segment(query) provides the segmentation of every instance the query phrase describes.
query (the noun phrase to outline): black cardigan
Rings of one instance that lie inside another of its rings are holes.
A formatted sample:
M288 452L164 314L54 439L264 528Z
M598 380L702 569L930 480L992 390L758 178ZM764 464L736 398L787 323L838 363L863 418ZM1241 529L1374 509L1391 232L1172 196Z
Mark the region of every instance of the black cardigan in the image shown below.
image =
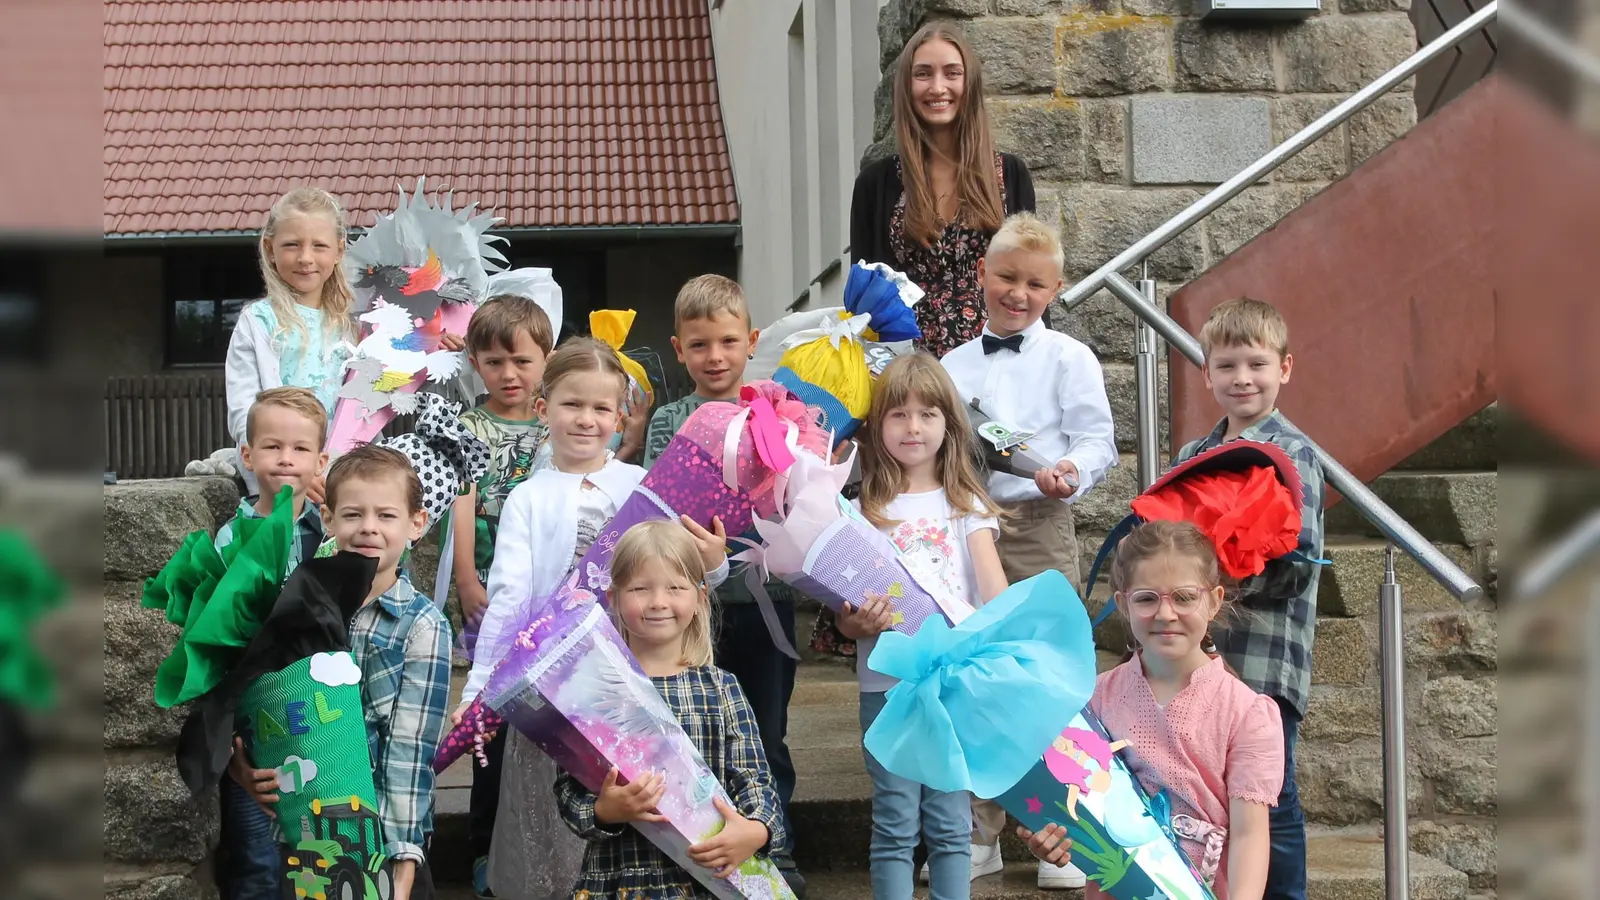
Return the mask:
M852 261L880 262L899 268L891 247L890 230L894 209L903 193L896 155L867 165L856 178L851 209L850 254ZM1007 216L1022 211L1035 211L1036 199L1031 176L1024 162L1014 155L1002 153L1002 173L1005 189L1004 211Z

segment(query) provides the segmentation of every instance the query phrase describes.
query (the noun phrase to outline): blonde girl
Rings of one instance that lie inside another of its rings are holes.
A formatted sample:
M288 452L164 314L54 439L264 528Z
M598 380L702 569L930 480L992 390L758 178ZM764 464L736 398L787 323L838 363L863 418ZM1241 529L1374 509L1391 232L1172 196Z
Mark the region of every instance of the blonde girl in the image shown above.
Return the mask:
M733 802L732 807L719 797L713 801L727 823L716 836L688 848L691 861L724 878L757 852L782 843L783 819L773 781L762 750L754 715L735 677L712 665L711 616L705 560L695 536L675 522L660 520L633 526L620 538L611 563L613 618L629 647ZM582 873L572 892L574 897L625 897L649 900L689 897L713 898L711 893L627 823L662 820L655 808L666 792L662 775L652 773L620 786L618 770L611 770L597 795L563 772L556 781L556 794L566 825L587 842Z
M353 296L342 266L347 240L345 213L336 199L326 191L307 187L288 192L271 207L257 244L265 297L246 306L239 314L224 361L229 433L237 443L244 443L249 408L260 391L285 385L312 389L331 417L349 354L340 344L353 341L358 330L352 314ZM314 502L322 502L322 481L320 477L307 493ZM258 488L241 464L251 494Z
M551 594L644 476L644 469L617 460L606 445L617 430L628 380L612 348L588 338L573 338L560 345L547 359L534 411L548 428L549 457L505 498L473 665L454 722L484 686L519 623L512 620L528 601ZM552 892L569 890L577 877L585 846L563 826L550 789L557 772L553 762L519 732L507 734L500 795L488 863L490 888L501 900L544 900ZM721 583L727 572L725 541L720 522L714 522L715 534L685 519L682 529L696 545L713 583Z
M919 353L893 360L878 378L866 423L859 433L862 479L859 507L864 517L892 540L918 573L940 581L952 596L979 606L1007 588L995 543L999 511L989 499L975 467L975 440L950 377L932 356ZM870 866L874 897L880 900L909 900L913 890L913 852L920 837L929 845L927 872L933 900L960 900L970 895L970 881L976 871L970 846L972 814L968 794L936 792L887 771L863 749L874 788ZM889 598L872 594L858 607L847 606L838 619L840 631L859 643L860 724L864 735L881 711L896 680L872 671L866 666L878 635L890 627L892 612Z
M1139 526L1118 544L1111 574L1115 606L1128 620L1136 648L1127 661L1099 677L1090 705L1114 738L1129 741L1137 752L1129 760L1133 776L1152 794L1165 786L1172 800L1173 825L1189 858L1212 885L1218 900L1261 900L1265 890L1270 849L1268 812L1279 796L1284 766L1280 713L1274 700L1249 689L1209 648L1208 630L1226 607L1222 573L1213 543L1189 522L1152 521ZM1018 829L1041 860L1065 862L1068 845L1059 826L1051 825L1037 835ZM1091 882L1088 897L1101 896Z

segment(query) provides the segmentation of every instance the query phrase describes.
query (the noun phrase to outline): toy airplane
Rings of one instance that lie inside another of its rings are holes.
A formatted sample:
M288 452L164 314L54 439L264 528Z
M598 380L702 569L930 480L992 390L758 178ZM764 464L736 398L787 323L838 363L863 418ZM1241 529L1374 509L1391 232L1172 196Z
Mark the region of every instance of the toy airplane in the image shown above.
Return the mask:
M992 418L983 411L975 397L969 404L969 413L986 464L990 470L1031 478L1040 470L1047 470L1053 467L1032 452L1027 442L1034 433L1014 429Z

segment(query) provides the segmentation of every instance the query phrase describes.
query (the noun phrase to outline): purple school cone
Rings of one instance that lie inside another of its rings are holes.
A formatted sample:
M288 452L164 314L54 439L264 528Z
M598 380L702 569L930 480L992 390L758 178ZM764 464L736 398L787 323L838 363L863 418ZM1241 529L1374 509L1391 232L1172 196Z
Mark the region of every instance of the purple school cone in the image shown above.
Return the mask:
M718 797L734 805L655 687L639 667L602 606L579 601L559 604L522 632L484 690L484 698L505 720L541 747L557 764L590 790L598 792L608 771L615 766L626 783L652 770L664 774L667 791L657 808L667 821L659 823L634 822L632 826L717 897L727 900L787 900L793 896L775 865L765 856L753 856L725 881L688 859L687 848L717 834L725 821L712 802Z
M800 592L816 599L837 612L847 602L859 605L866 593L885 594L892 604L891 629L912 635L931 617L948 619L930 591L910 573L889 539L865 523L851 517L842 517L824 532L808 556L801 572L774 574Z

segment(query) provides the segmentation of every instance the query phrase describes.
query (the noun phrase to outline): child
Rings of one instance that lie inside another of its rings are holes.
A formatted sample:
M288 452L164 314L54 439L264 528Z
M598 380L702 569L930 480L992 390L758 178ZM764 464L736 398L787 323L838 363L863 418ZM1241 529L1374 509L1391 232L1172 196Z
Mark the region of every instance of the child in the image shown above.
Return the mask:
M1007 585L996 547L997 513L974 466L974 436L952 382L935 357L919 353L891 361L878 378L868 418L858 436L862 457L861 513L894 541L910 565L924 565L924 573L941 581L952 596L977 606L1000 594ZM970 895L970 799L965 792L942 793L891 774L867 752L865 761L874 786L871 873L874 898L911 898L914 886L913 854L920 834L929 847L928 867L933 900L962 900ZM866 664L878 635L890 626L888 599L874 594L858 609L846 608L838 618L840 632L858 641L858 673L861 687L860 722L864 734L882 710L895 679L872 671Z
M617 460L605 447L618 422L628 378L610 348L590 338L572 338L548 357L535 410L549 431L550 461L511 491L503 506L473 664L455 720L481 691L517 623L513 619L525 602L551 593L642 479L644 470ZM560 822L550 790L557 771L553 762L526 737L514 732L506 737L500 796L488 864L488 884L500 897L545 899L551 891L569 889L577 877L583 849ZM719 522L716 535L685 519L716 582L727 575L726 549Z
M260 486L260 496L241 500L237 514L246 518L266 517L273 511L278 493L287 484L293 491L295 530L288 563L290 573L303 560L312 557L323 539L323 523L315 504L307 502L307 488L327 464L323 448L328 420L326 409L309 389L279 386L259 393L245 419L245 440L240 452L245 470L255 473ZM230 857L223 873L229 896L238 900L277 900L282 890L282 871L270 821L243 786L249 779L242 754L222 782L223 800L222 842ZM233 542L234 530L232 520L220 528L214 541L219 553Z
M1029 442L1036 454L1057 464L1030 480L1003 473L990 474L989 494L1011 511L998 539L999 556L1008 582L1017 583L1052 568L1062 571L1072 583L1079 584L1078 553L1070 504L1091 490L1117 461L1112 419L1099 363L1089 347L1042 324L1041 316L1060 288L1063 253L1057 234L1029 212L1008 217L996 234L978 268L989 320L982 336L948 353L942 360L965 404L977 399L984 412L1009 427L1034 433ZM973 877L1001 871L998 835L1005 824L1005 812L992 801L974 800ZM1040 889L1082 888L1085 876L1071 865L1058 869L1041 862L1037 880Z
M420 480L405 455L388 448L368 444L342 455L329 470L323 516L339 550L377 558L377 570L366 601L351 620L350 648L362 673L362 710L373 745L374 773L386 851L396 862L392 897L396 900L432 896L432 886L425 855L431 833L435 779L431 763L445 729L450 673L450 628L440 612L398 569L402 553L423 534L426 517ZM252 770L258 803L276 802L272 770Z
M480 480L455 502L452 513L454 577L463 616L463 631L474 636L487 602L486 590L502 508L508 494L530 474L547 433L534 408L547 357L553 350L552 324L544 311L529 298L509 294L493 296L474 312L465 336L470 363L488 391L483 404L462 414L463 425L490 447L490 465ZM468 825L473 857L473 887L478 898L494 898L487 885L487 862L498 802L504 739L503 732L484 745L487 766L473 766Z
M331 416L343 378L343 366L349 354L340 344L354 340L358 328L351 312L354 299L341 264L347 243L344 213L335 197L317 188L299 188L283 196L271 208L257 246L266 298L247 305L240 313L228 347L225 366L229 434L237 441L244 442L248 409L261 390L283 386L309 388ZM323 480L319 471L307 491L312 502L322 502ZM247 494L257 491L253 477L246 473Z
M703 549L689 532L668 521L651 521L630 528L619 541L611 563L613 617L633 654L682 724L690 740L731 797L736 810L719 797L714 802L727 821L718 835L688 848L691 860L725 878L758 851L782 844L782 815L756 732L753 714L734 677L712 665L710 610ZM661 820L654 809L666 791L661 774L650 774L619 787L617 769L610 770L597 796L563 771L555 782L562 819L586 844L581 875L571 889L571 897L623 897L640 900L714 896L627 823Z
M1204 379L1226 415L1208 436L1185 445L1173 461L1180 462L1234 439L1274 443L1293 459L1303 486L1300 559L1279 558L1268 563L1265 572L1239 586L1240 603L1250 614L1242 623L1215 629L1216 648L1247 685L1277 701L1282 721L1284 766L1282 791L1271 814L1272 856L1265 896L1274 900L1304 900L1306 888L1306 843L1304 819L1294 776L1294 752L1309 693L1316 598L1320 567L1311 561L1321 557L1323 544L1324 475L1308 440L1276 410L1276 397L1290 377L1294 360L1288 350L1288 329L1277 309L1261 301L1241 297L1216 306L1198 335L1205 356Z
M1276 702L1255 692L1205 649L1208 628L1225 606L1216 549L1200 530L1188 522L1152 521L1135 528L1118 546L1110 575L1117 609L1128 619L1137 648L1120 666L1099 676L1090 706L1113 736L1131 742L1130 770L1150 794L1166 788L1172 800L1172 825L1186 853L1221 900L1261 900L1268 879L1269 813L1281 790L1283 758L1280 717ZM1065 861L1066 847L1056 843L1063 832L1054 824L1036 836L1019 827L1019 833L1042 859ZM1092 885L1088 897L1105 896Z
M737 283L720 275L703 275L690 280L681 288L675 303L673 348L695 386L694 394L660 407L650 420L642 463L648 469L692 413L707 402L736 402L746 366L760 336L752 327L745 295ZM788 710L796 675L796 662L779 650L744 579L738 577L718 591L719 619L716 651L717 665L736 677L753 710L784 815L784 834L789 834L787 811L795 786L795 771L786 741ZM789 644L794 646L795 591L773 578L764 584ZM776 845L771 856L797 894L803 892L804 880L794 868L791 844Z

